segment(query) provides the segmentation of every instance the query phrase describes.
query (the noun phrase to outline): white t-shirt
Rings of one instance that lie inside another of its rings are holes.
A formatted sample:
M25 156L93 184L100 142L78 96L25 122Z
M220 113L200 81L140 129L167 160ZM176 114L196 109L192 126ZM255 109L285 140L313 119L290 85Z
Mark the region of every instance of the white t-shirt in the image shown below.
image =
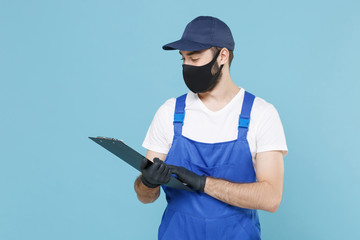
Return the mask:
M240 91L237 94L227 105L218 111L213 111L209 110L195 93L189 91L186 100L185 114L182 135L193 140L201 142L210 143L229 141L237 139L238 133L238 122L242 107L245 90L241 87ZM273 105L258 97L255 97L250 116L250 122L247 137L254 164L255 164L255 153L273 150L282 150L284 157L288 153L283 127L278 113ZM173 123L176 98L170 98L158 109L152 121L142 145L146 149L156 152L167 154L172 144L174 133L174 127Z

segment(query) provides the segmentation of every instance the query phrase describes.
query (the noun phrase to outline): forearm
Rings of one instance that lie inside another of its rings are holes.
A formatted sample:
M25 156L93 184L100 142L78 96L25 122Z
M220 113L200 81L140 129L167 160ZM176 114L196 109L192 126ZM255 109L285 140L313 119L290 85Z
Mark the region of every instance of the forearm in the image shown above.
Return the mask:
M143 204L155 202L154 201L159 197L160 193L160 187L152 188L150 188L143 184L141 180L141 174L136 180L134 184L134 188L136 193L137 193L137 197Z
M261 182L247 183L235 183L225 180L211 177L207 177L204 191L209 195L219 200L235 206L251 209L259 209L271 212L275 212L280 204L282 195L280 192L276 191L272 185L265 181Z
M134 184L134 188L136 193L137 193L137 197L143 204L155 202L154 201L159 197L160 193L160 187L152 188L150 188L144 185L141 180L141 174L136 180Z

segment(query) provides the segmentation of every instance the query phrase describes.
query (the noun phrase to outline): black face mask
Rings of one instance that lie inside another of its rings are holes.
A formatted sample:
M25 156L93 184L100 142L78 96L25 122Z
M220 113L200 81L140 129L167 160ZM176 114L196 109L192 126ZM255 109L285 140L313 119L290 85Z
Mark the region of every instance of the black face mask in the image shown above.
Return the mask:
M185 82L187 86L191 91L195 93L199 93L206 92L211 90L215 87L218 82L220 73L222 69L223 65L221 65L218 71L213 75L212 76L211 70L213 66L216 61L220 51L216 54L216 55L212 60L212 61L205 65L201 66L195 66L183 64L183 77Z

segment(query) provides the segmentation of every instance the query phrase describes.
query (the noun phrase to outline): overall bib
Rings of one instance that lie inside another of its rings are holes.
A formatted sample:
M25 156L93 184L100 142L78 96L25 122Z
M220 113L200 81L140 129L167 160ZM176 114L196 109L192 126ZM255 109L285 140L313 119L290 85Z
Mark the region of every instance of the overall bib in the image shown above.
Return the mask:
M185 240L192 239L196 240L211 239L226 239L233 240L237 239L246 240L256 240L260 239L260 225L257 210L247 209L233 206L218 200L202 192L189 192L168 187L161 185L166 194L167 206L162 217L162 221L159 227L158 240ZM212 143L205 143L192 140L182 135L182 129L185 112L185 102L187 94L182 95L176 99L176 104L174 116L174 136L172 144L165 160L167 164L182 166L198 174L220 178L233 182L244 183L256 182L256 177L249 145L246 137L250 120L250 114L255 96L245 91L244 99L238 125L238 138L231 141Z

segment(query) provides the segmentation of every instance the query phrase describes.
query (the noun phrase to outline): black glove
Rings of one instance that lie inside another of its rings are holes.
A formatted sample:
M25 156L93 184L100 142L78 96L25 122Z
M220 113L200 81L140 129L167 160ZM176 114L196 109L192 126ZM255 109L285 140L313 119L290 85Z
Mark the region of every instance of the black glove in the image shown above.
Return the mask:
M143 184L150 188L155 188L161 185L161 184L165 184L169 182L171 177L171 173L170 169L166 163L162 161L158 158L154 158L153 161L154 161L150 166L146 166L148 165L148 159L144 158L141 163L141 167L140 165L142 175L140 180L144 183Z
M204 175L201 176L183 167L176 166L172 165L168 165L171 170L171 173L176 174L178 177L178 179L187 184L187 185L195 190L203 192L204 190L205 185L206 181L206 176Z

